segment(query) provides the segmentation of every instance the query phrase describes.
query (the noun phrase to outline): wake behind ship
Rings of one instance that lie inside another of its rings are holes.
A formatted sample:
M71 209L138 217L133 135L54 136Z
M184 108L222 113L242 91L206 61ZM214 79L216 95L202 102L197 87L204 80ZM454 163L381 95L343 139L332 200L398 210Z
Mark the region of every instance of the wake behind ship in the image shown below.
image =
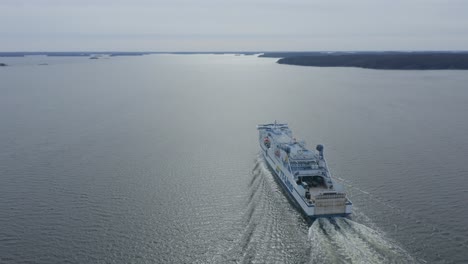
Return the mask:
M306 149L305 142L297 142L287 124L261 124L257 126L259 133L259 141L265 161L273 171L281 184L280 184L293 201L297 203L306 216L313 217L345 216L351 214L352 210L352 203L347 197L342 186L336 183L332 178L323 154L323 145L316 145L317 152Z

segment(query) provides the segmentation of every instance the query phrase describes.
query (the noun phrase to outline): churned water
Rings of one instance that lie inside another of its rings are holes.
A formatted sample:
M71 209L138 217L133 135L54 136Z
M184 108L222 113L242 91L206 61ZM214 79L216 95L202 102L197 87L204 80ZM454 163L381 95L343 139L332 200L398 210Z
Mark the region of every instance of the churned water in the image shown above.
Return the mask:
M114 57L105 59L30 57L0 59L11 66L0 68L0 263L350 263L468 263L468 206L468 121L468 74L464 71L384 71L347 68L321 68L278 65L275 60L250 56L216 55L151 55L138 57ZM355 206L351 219L336 218L311 221L305 219L288 200L260 157L255 125L275 120L288 123L298 139L305 139L311 148L320 143L325 145L325 154L335 178L344 184Z

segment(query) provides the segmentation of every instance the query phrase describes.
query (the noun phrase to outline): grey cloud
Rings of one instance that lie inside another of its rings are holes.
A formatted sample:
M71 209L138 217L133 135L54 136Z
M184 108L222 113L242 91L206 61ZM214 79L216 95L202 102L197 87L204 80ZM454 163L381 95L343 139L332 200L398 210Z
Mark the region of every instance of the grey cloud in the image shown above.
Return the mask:
M326 49L343 50L377 50L392 47L399 49L462 49L467 46L468 18L465 14L468 9L468 2L457 0L441 1L431 0L401 1L366 0L348 1L342 0L314 1L253 0L223 1L206 0L192 1L187 0L161 1L138 0L134 1L114 0L83 0L79 1L67 0L2 0L0 4L0 34L7 39L0 47L1 50L15 50L19 47L29 50L45 49L52 50L61 50L80 49L80 44L87 49L93 49L93 40L97 48L139 50L227 50L235 46L258 50L272 49L287 50L322 50ZM446 40L442 45L440 39Z

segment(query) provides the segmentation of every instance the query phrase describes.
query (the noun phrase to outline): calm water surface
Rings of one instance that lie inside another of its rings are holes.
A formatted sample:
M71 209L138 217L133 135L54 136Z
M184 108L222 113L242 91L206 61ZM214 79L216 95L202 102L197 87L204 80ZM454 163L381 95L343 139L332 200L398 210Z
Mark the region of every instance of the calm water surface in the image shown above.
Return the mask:
M247 56L217 55L153 55L138 57L118 57L103 59L30 57L0 59L12 66L0 68L0 263L372 263L468 263L468 206L468 121L468 73L464 71L384 71L347 68L320 68L277 65L274 60ZM325 144L325 153L334 176L344 184L356 207L352 219L323 219L313 222L307 221L288 201L259 156L256 124L275 121L288 122L297 138L306 140L311 147L319 143Z

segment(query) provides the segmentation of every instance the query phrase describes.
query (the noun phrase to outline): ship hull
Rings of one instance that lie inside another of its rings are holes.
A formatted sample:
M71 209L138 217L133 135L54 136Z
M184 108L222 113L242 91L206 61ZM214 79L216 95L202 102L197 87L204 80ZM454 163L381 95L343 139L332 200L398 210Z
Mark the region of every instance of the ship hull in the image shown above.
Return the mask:
M346 203L346 207L345 212L341 213L325 214L315 214L316 210L315 205L312 205L306 202L302 196L300 195L293 182L293 177L287 169L283 165L274 155L273 150L260 145L262 150L262 155L268 167L271 171L275 179L279 184L289 199L301 212L305 217L313 219L323 217L345 217L351 214L352 206L351 202Z

